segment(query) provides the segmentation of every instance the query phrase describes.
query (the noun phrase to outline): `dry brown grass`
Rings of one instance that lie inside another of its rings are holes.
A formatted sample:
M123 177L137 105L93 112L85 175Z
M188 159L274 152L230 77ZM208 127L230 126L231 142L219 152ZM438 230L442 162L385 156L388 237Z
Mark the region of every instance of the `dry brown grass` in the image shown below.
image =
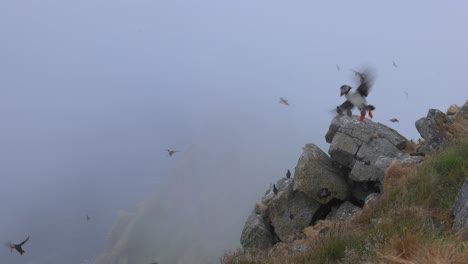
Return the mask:
M406 142L405 147L402 151L406 153L412 153L416 152L419 146L419 145L411 140Z
M386 169L384 179L384 184L383 188L385 193L387 193L398 188L403 191L407 191L408 183L411 179L415 177L416 173L415 165L404 165L399 162L394 160L388 168Z
M447 238L436 240L429 240L425 238L420 234L411 233L407 233L400 237L393 237L386 246L384 252L381 256L382 260L386 263L415 264L443 264L447 263L456 264L463 264L468 262L468 251L467 244L462 242L460 238Z

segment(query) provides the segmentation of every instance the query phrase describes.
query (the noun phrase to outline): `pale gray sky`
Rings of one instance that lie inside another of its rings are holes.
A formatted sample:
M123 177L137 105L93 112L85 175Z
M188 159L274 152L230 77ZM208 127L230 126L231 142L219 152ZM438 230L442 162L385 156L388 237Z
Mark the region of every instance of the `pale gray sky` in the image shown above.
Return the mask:
M255 175L242 175L249 186L233 207L242 220L269 183L283 175L285 169L294 167L304 144L312 142L328 150L324 135L331 119L327 112L342 102L338 89L343 83L353 84L349 70L368 63L378 71L377 81L367 100L377 107L374 119L395 128L409 138L418 138L413 123L431 108L445 109L452 103L462 104L467 98L468 54L468 4L463 1L393 1L384 3L373 1L312 1L248 0L230 1L208 0L189 1L167 0L2 0L0 4L0 174L2 181L0 188L0 240L18 242L31 234L31 240L25 245L26 255L11 254L6 247L0 253L1 263L77 263L86 258L91 259L103 250L106 236L115 220L118 208L131 208L150 194L177 164L181 155L168 159L162 149L169 148L186 149L195 142L209 143L212 134L216 142L227 142L222 149L227 151L238 144L254 144L255 156L272 163L263 172L255 158L243 160L245 168L255 167ZM279 96L289 99L290 107L278 104ZM393 124L386 120L397 117L401 123ZM84 221L86 212L94 219L90 222ZM239 241L223 241L234 245Z

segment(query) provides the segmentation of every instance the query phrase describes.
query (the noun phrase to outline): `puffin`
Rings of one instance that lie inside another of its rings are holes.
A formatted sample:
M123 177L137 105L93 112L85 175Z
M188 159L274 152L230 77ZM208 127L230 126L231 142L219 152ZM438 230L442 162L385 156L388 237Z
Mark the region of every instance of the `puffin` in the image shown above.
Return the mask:
M10 248L11 252L12 252L14 248L20 255L22 255L26 252L22 249L22 247L29 239L29 235L28 238L24 240L24 241L19 244L15 244L9 243L8 245Z
M352 87L348 85L342 85L340 88L340 96L345 96L346 100L344 103L337 107L336 111L341 116L345 110L348 116L351 116L352 114L351 110L355 107L362 113L359 120L361 123L364 119L367 112L371 119L373 116L372 112L376 108L372 105L367 103L366 98L368 95L373 84L375 79L374 75L370 69L366 69L362 72L352 70L359 79L359 86L354 90L356 91L351 91Z
M275 184L273 184L273 193L276 195L278 192L278 190Z
M167 151L169 156L172 156L174 153L179 152L181 151L175 150L171 150L167 149L164 151Z
M291 177L291 173L289 169L288 168L286 175L287 178L290 178Z
M287 106L289 106L288 100L287 100L282 97L279 98L279 103L283 104Z

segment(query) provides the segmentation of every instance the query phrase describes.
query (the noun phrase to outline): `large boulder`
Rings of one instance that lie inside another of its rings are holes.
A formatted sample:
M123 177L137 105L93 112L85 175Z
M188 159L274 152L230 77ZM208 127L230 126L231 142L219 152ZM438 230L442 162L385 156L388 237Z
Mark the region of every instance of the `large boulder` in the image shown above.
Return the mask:
M350 180L362 182L377 181L374 165L379 156L395 157L402 153L401 150L405 148L408 140L396 131L382 124L366 119L361 123L356 116L349 117L345 116L337 116L332 121L326 136L326 140L331 143L329 153L333 161L344 167L351 169L349 176Z
M464 236L465 240L468 240L468 178L465 180L463 185L459 192L455 202L452 209L452 213L455 217L454 221L453 228L456 231L465 230Z
M266 223L264 218L259 214L254 211L248 218L244 226L240 240L241 245L244 249L251 248L257 249L261 249L265 250L271 248L274 244L274 237L268 224Z
M345 200L349 197L350 191L343 173L333 165L332 160L317 146L313 144L307 144L303 149L303 153L299 159L295 171L293 190L302 192L309 197L322 204L325 204L329 202L333 199Z
M452 116L456 114L459 110L460 109L456 104L452 104L448 109L446 113L448 117L449 116Z
M422 148L427 151L431 151L439 148L440 146L449 141L450 135L447 130L448 127L451 123L450 119L442 112L436 109L430 109L426 117L420 119L415 122L416 127L422 138L425 139L426 148Z
M303 192L293 191L292 182L290 182L282 188L284 189L279 189L278 192L268 205L268 215L274 230L274 231L281 241L286 241L287 238L295 233L302 231L306 227L310 225L315 214L321 206L321 204L302 193Z

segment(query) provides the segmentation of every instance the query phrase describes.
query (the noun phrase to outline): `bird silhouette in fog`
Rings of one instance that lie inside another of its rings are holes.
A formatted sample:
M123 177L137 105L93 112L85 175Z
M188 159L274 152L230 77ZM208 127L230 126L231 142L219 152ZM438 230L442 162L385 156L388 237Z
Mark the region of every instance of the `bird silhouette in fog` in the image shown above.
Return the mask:
M289 169L288 168L286 175L287 178L290 178L291 177L291 173Z
M280 97L279 102L279 103L283 104L287 106L289 106L288 100L287 100L282 97Z
M173 150L167 149L164 151L167 151L169 156L171 156L177 152L181 152L177 150Z
M337 70L340 71L340 66L338 65L336 65Z
M86 220L88 221L92 220L91 219L87 213L86 215Z
M273 193L276 195L278 192L278 190L275 184L273 184Z
M24 241L19 244L8 243L8 245L10 248L10 249L12 253L14 248L20 255L23 255L25 252L22 247L29 239L29 235L28 238L24 240Z
M398 68L397 63L396 65L395 61L392 61L394 67L397 68Z

